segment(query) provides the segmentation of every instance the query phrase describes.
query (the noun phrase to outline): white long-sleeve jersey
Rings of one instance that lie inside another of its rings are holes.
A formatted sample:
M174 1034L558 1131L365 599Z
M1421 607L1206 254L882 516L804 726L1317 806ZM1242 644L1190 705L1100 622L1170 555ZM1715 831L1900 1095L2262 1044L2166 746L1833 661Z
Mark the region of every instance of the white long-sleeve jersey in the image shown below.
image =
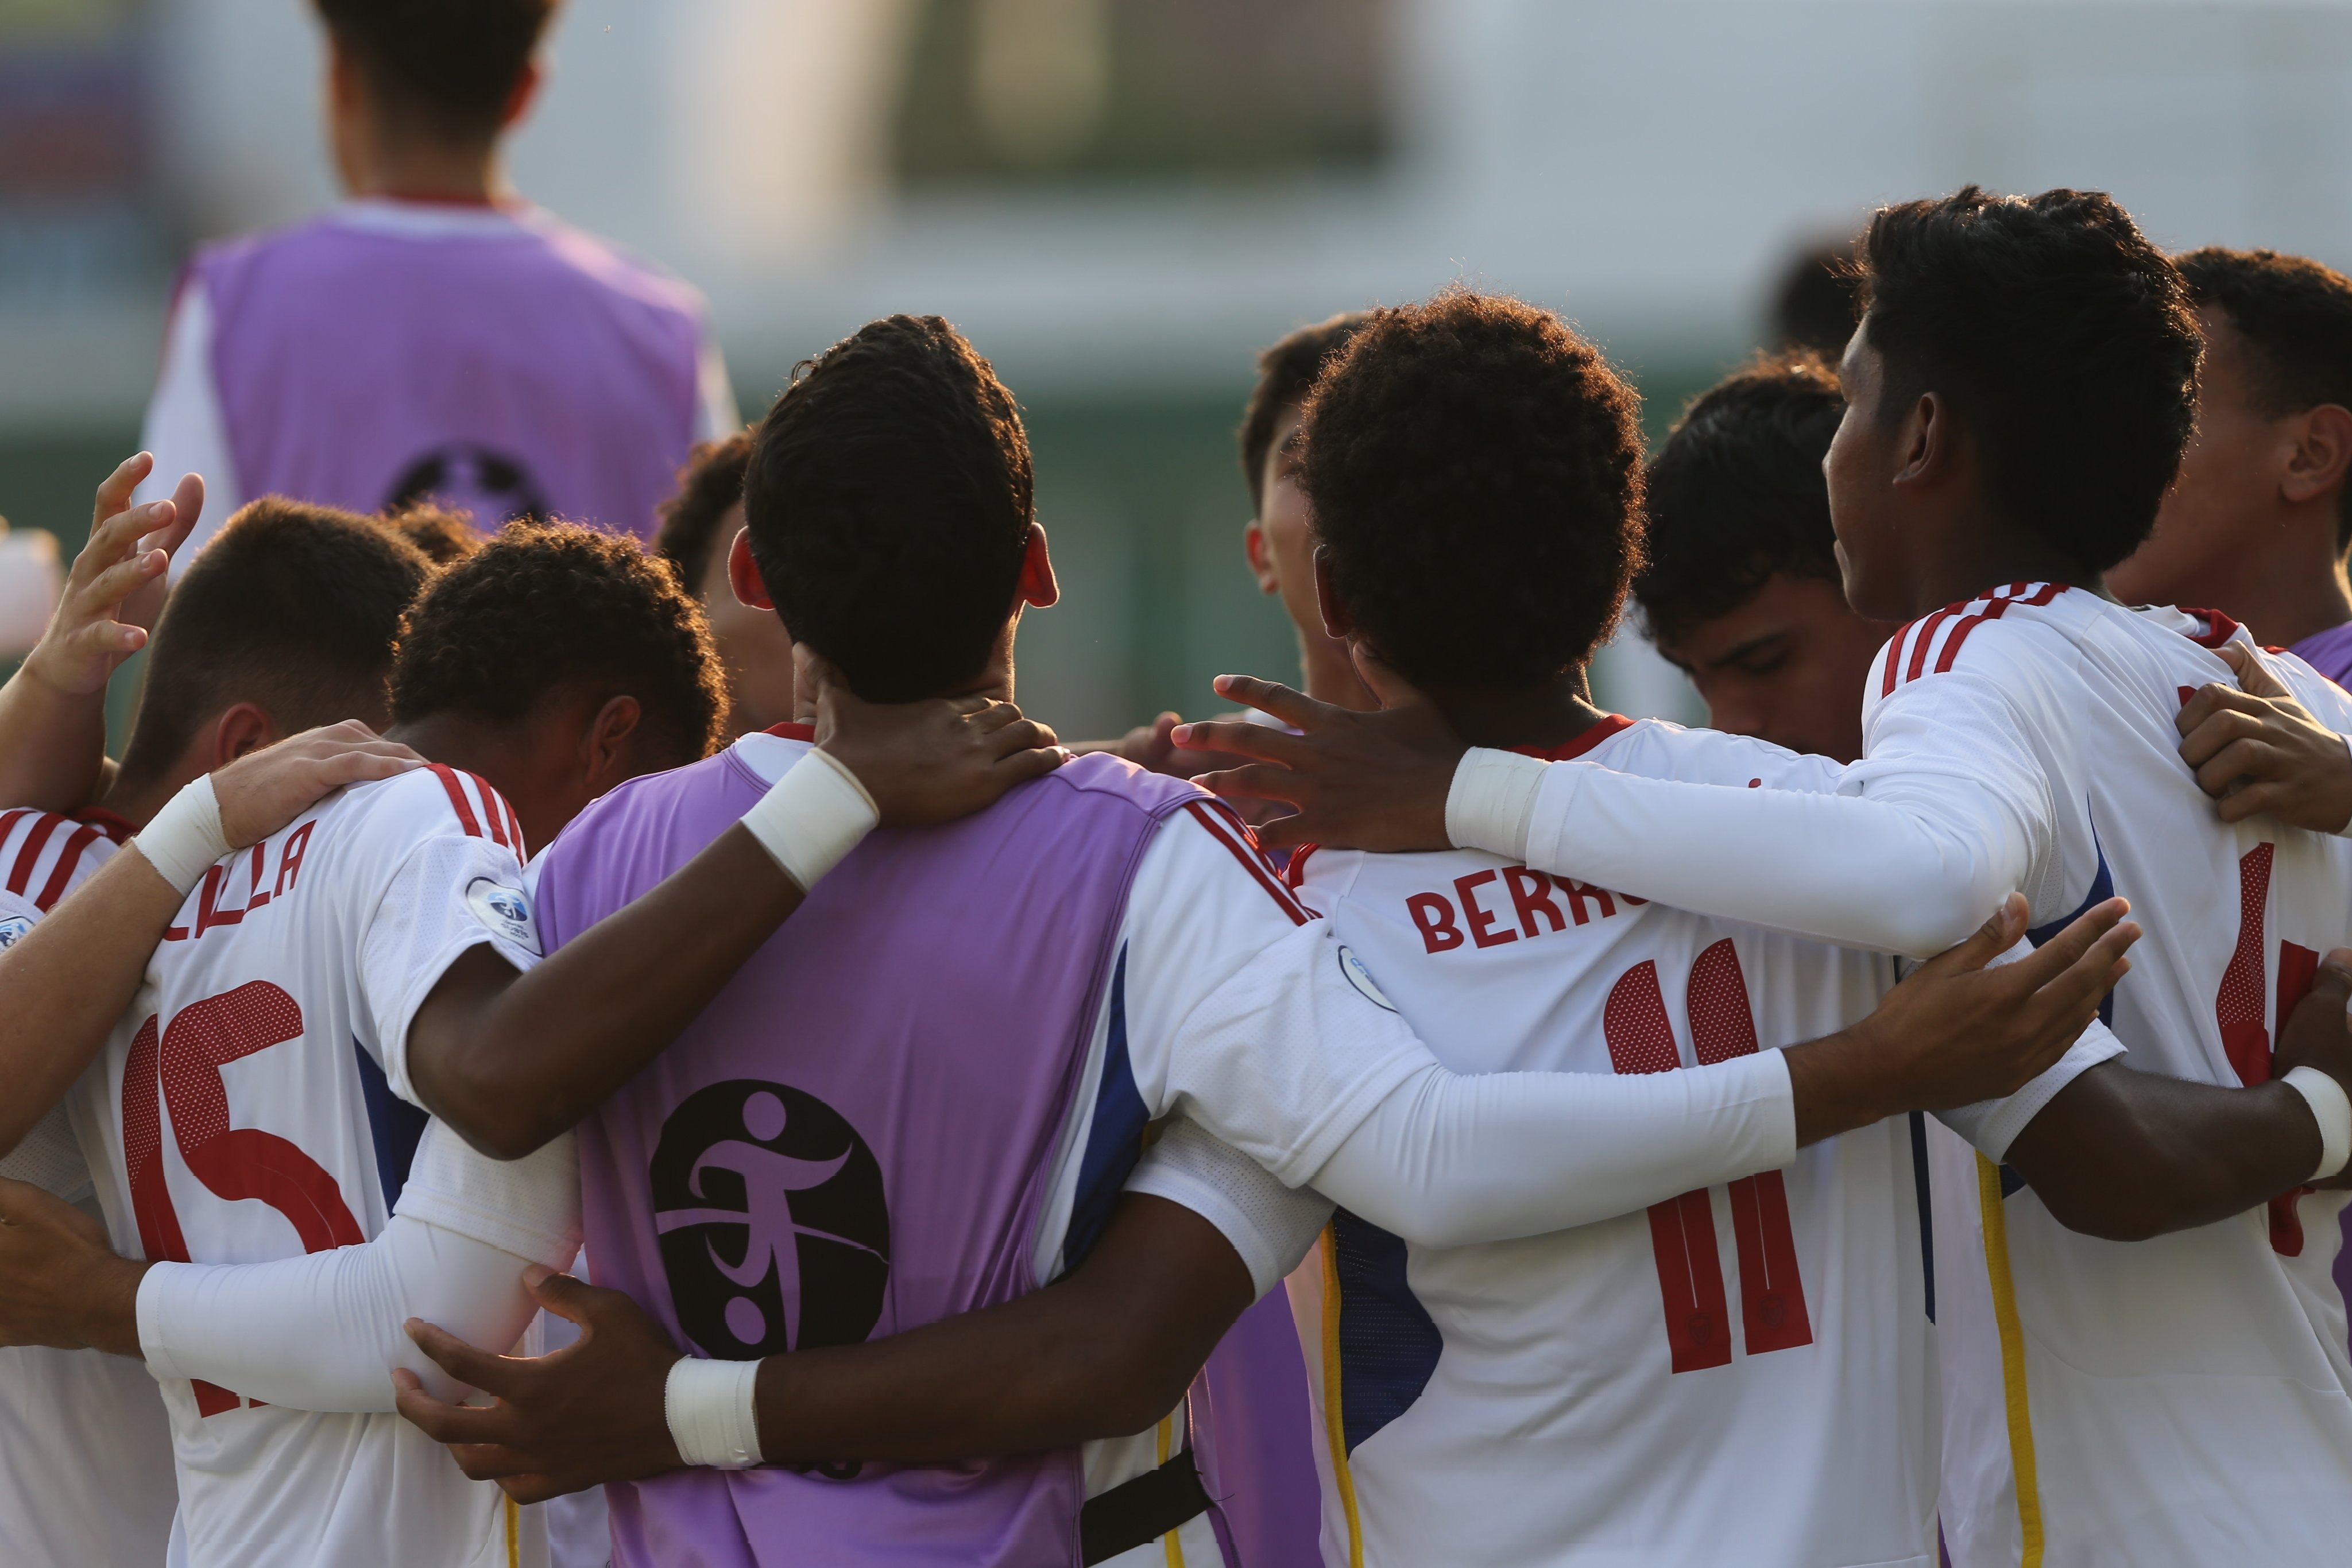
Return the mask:
M1852 944L1918 954L1967 933L2013 887L2044 932L2111 893L2128 897L2146 933L2113 999L2112 1026L2137 1069L2225 1086L2267 1079L2274 1030L2311 983L2319 955L2352 936L2352 844L2261 819L2224 826L2179 757L2175 716L2197 686L2234 677L2212 649L2244 634L2216 612L2121 608L2082 590L2024 582L1922 619L1892 639L1874 666L1864 710L1866 755L1825 794L1669 783L1574 762L1548 768L1528 817L1487 831L1523 837L1528 863L1699 909ZM2331 1278L2343 1195L2302 1193L2222 1222L2128 1246L2068 1233L2010 1172L1947 1143L1937 1168L1946 1416L1943 1521L1956 1564L2334 1563L2352 1535L2352 1382L2342 1300ZM2352 732L2352 698L2290 655L2260 655L2322 721Z

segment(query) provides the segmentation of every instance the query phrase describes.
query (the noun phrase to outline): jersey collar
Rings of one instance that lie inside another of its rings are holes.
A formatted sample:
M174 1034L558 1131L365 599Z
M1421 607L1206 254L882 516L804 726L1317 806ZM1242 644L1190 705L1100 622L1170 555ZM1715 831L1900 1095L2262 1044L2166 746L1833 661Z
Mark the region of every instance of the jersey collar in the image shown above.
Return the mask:
M1635 721L1622 715L1606 714L1593 725L1557 747L1516 747L1509 749L1517 754L1535 758L1548 762L1570 760L1589 752L1612 737L1633 727Z

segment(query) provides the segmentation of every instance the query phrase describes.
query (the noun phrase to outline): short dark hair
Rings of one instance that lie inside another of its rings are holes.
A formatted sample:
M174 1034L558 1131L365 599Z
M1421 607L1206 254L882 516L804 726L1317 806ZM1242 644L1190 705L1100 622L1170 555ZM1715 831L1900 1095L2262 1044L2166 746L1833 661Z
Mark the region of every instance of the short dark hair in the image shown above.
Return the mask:
M2352 409L2352 279L2311 259L2265 250L2240 251L2216 246L2193 251L2177 258L2194 306L2220 308L2246 344L2252 394L2262 413L2275 419L2330 403ZM2347 484L2338 497L2338 549L2352 543L2352 484Z
M951 325L938 317L894 316L870 323L795 370L793 380L758 427L742 488L751 549L782 619L793 636L833 662L858 695L873 703L914 700L948 689L979 672L1010 616L1034 511L1031 456L1015 401L988 363Z
M1832 361L1842 353L1856 325L1859 287L1851 242L1811 245L1786 264L1775 287L1770 306L1770 334L1775 350L1811 350Z
M1305 410L1303 483L1335 591L1374 650L1407 679L1492 685L1518 685L1557 674L1584 661L1617 620L1629 577L1643 559L1639 399L1591 345L1552 312L1512 299L1454 287L1425 303L1376 311L1317 384Z
M446 141L471 142L495 137L508 102L557 6L558 0L314 0L325 25L389 110Z
M657 508L660 523L653 546L655 553L675 564L687 592L698 596L713 551L721 542L716 537L719 523L727 511L741 500L744 477L751 449L751 433L745 431L696 445L677 475L677 491Z
M1860 242L1867 340L1886 361L1890 413L1927 390L1942 392L1979 440L1994 499L2021 525L2092 575L2118 562L2147 537L2193 426L2201 341L2179 269L2140 233L2126 212L2106 193L2058 189L2030 197L1996 196L1971 185L1950 196L1880 209Z
M1297 329L1257 353L1258 378L1249 399L1239 434L1241 465L1251 494L1254 514L1263 508L1264 467L1276 426L1285 410L1302 407L1318 375L1370 319L1367 312L1348 312Z
M376 518L271 496L243 507L195 556L167 600L151 644L142 690L121 767L126 779L158 779L173 767L205 724L225 708L247 701L262 706L283 733L382 712L405 614L436 570L425 556Z
M1647 469L1647 563L1632 585L1652 634L1671 639L1747 601L1776 573L1840 580L1822 463L1845 405L1835 371L1813 353L1800 351L1759 358L1694 399Z
M470 556L481 545L481 535L474 528L470 512L447 509L430 501L419 501L387 513L384 519L394 531L422 550L436 566L446 566Z
M551 695L581 686L636 697L651 737L681 763L705 757L719 739L725 701L723 676L699 607L635 539L566 523L510 522L470 557L442 573L416 606L393 674L392 712L403 724L446 711L495 725L520 721Z

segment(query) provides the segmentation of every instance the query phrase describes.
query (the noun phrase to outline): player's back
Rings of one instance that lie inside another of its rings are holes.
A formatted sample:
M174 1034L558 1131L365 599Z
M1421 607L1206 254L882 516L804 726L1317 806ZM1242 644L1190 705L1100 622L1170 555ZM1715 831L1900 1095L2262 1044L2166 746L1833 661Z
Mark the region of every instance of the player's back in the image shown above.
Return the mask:
M1564 1233L1435 1251L1411 1246L1343 1211L1333 1223L1321 1289L1293 1290L1307 1326L1319 1318L1326 1353L1308 1356L1325 1408L1326 1561L1351 1561L1346 1529L1360 1530L1358 1561L1517 1564L1719 1564L1733 1542L1741 1563L1797 1568L1934 1562L1934 1374L1911 1124L1898 1119L1804 1148L1792 1166ZM1304 903L1329 914L1352 977L1395 1006L1442 1061L1459 1071L1660 1071L1816 1039L1867 1014L1892 981L1890 961L1632 900L1473 852L1380 856L1319 849L1293 862ZM1615 719L1563 750L1623 771L1705 782L1832 789L1835 766L1751 740Z
M646 536L694 438L710 434L701 301L687 286L534 209L472 208L373 201L354 203L302 225L206 249L191 262L179 308L207 313L210 381L237 497L277 494L368 513L430 496L473 511L485 530L523 510ZM175 320L174 353L190 339Z
M2336 1562L2352 1525L2352 1410L2342 1301L2331 1278L2341 1194L2305 1194L2221 1222L2141 1242L2116 1244L2066 1231L2012 1175L1951 1144L1938 1144L1937 1176L1948 1384L1946 1527L1963 1568L2030 1560L2074 1563ZM2276 1028L2312 983L2319 955L2344 941L2352 846L2265 818L2222 825L2179 757L2175 716L2198 685L2235 677L2212 650L2237 630L2213 612L2123 609L2080 590L2019 584L1905 629L1881 661L1864 714L1874 744L1882 708L1969 734L1969 704L2008 704L1990 717L2029 747L2044 822L2025 887L2038 930L2110 894L2128 897L2145 934L2112 1000L2111 1025L2136 1069L2226 1086L2266 1081ZM2295 659L2273 659L2273 669L2329 724L2352 731L2352 700Z
M386 1225L426 1118L387 1092L375 1018L413 1008L415 999L371 997L358 946L363 930L394 941L404 925L377 909L393 868L409 856L443 853L452 814L512 842L517 828L502 800L472 777L436 768L341 790L269 838L211 867L152 957L141 992L71 1104L85 1146L108 1151L98 1188L117 1249L152 1260L217 1263L261 1262L366 1241ZM438 1447L393 1414L310 1413L263 1406L208 1383L162 1379L182 1490L179 1527L189 1565L509 1563L510 1539L530 1535L496 1487L467 1481Z

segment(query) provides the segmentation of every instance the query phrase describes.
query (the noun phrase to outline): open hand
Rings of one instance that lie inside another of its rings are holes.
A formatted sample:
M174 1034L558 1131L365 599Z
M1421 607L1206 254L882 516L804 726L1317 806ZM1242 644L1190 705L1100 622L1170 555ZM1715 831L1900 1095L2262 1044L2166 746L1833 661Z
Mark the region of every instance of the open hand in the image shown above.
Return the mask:
M96 491L91 535L71 566L55 614L23 667L33 676L64 695L88 695L103 688L116 666L146 645L164 600L168 562L199 518L205 494L201 477L185 476L171 498L132 507L131 495L152 468L152 457L142 452L119 465Z
M524 1273L524 1283L543 1308L582 1326L578 1341L542 1358L501 1357L478 1350L434 1325L410 1319L407 1333L430 1358L458 1381L498 1398L488 1407L454 1405L433 1396L411 1370L394 1369L396 1406L403 1416L446 1447L469 1479L496 1481L519 1502L534 1502L612 1481L644 1479L682 1466L664 1411L667 1374L680 1354L656 1323L629 1297L535 1265Z
M856 696L833 665L803 644L794 645L797 682L815 691L817 745L849 768L874 800L884 827L922 826L955 820L990 806L1014 786L1050 772L1068 759L1051 728L1024 717L1015 705L979 696L872 705Z
M1866 1019L1836 1035L1790 1051L1789 1062L1797 1094L1800 1143L1906 1111L1949 1109L2012 1093L2059 1060L2096 1016L2101 1000L2130 968L2125 953L2141 934L2123 898L2109 899L2080 915L2063 931L2015 962L1996 963L2024 934L2026 900L2013 893L1976 935L1915 968Z
M1307 843L1385 852L1449 849L1444 811L1455 768L1467 747L1435 707L1391 672L1360 655L1357 667L1384 706L1375 712L1359 712L1318 701L1279 683L1237 675L1220 675L1213 685L1218 694L1285 721L1298 734L1242 720L1214 720L1176 727L1171 738L1183 747L1224 751L1255 761L1196 776L1195 781L1223 798L1286 802L1294 813L1272 818L1257 829L1260 841L1269 848L1290 848Z
M103 1227L81 1210L32 1184L0 1178L0 1346L40 1345L68 1349L94 1348L138 1355L135 1307L138 1282L146 1266L114 1254Z
M244 847L273 834L331 791L350 784L389 778L424 765L425 759L404 745L384 740L362 721L349 720L300 733L227 764L212 775L224 837L232 850Z
M2203 790L2217 800L2221 820L2231 822L2266 812L2289 824L2332 834L2352 821L2352 752L2343 737L2316 720L2244 645L2231 643L2217 651L2238 674L2238 686L2211 683L2194 693L2175 721L2184 737L2179 748Z

